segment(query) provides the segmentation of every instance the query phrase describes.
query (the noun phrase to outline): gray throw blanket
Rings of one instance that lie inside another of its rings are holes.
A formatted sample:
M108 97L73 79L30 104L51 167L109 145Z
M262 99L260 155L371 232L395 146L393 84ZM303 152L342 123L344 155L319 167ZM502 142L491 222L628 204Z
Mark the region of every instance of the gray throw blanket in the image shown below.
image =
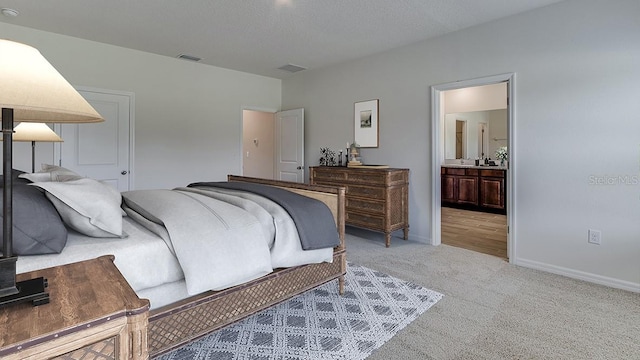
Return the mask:
M340 240L336 228L336 224L330 209L321 201L308 197L283 189L271 186L253 183L233 182L196 182L187 186L200 188L213 187L251 192L265 197L277 203L287 211L296 225L300 239L303 250L311 250L339 246Z

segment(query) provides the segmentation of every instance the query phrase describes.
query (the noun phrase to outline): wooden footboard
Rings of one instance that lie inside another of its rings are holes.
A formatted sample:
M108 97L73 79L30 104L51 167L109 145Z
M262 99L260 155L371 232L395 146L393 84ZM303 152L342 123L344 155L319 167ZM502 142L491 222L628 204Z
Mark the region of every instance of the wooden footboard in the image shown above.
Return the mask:
M228 180L259 183L281 187L326 202L334 215L340 238L341 244L334 249L333 262L307 265L278 270L254 281L221 291L210 291L151 311L149 318L148 338L149 354L154 357L172 350L207 334L325 283L337 279L342 294L344 286L344 276L346 272L346 250L344 240L344 224L345 189L340 187L313 186L302 184L229 175Z

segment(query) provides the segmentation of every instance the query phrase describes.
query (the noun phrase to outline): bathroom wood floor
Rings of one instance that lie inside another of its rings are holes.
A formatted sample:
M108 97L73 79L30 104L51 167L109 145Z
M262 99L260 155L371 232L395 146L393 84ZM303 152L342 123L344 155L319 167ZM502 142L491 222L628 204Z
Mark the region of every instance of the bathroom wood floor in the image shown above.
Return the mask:
M507 259L507 224L506 215L480 212L451 208L442 206L441 211L441 240L443 244L459 247Z

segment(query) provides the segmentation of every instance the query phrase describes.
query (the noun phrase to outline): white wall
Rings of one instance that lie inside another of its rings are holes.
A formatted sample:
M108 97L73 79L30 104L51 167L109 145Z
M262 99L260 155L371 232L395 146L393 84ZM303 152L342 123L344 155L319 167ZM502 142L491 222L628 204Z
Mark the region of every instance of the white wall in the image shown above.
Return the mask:
M305 107L306 111L307 164L316 165L318 149L324 145L338 150L353 138L353 102L379 98L380 120L380 146L376 149L362 149L367 162L410 168L410 238L428 243L430 231L431 180L430 86L462 80L512 72L516 73L514 126L517 157L513 168L516 175L515 222L512 237L518 243L514 263L632 290L640 291L640 185L638 181L640 165L640 100L640 40L640 1L627 1L571 0L377 55L319 70L308 70L283 81L283 108ZM587 244L588 228L602 230L602 246Z
M507 109L507 86L506 82L495 84L470 87L444 91L444 113L459 113L466 112L485 111L497 109Z
M507 109L501 109L499 110L494 110L488 111L489 137L488 146L489 144L488 154L493 159L497 159L496 152L500 147L507 146L508 132L507 124L508 120Z
M127 91L135 93L135 166L134 179L136 188L167 188L185 185L190 182L208 180L224 180L227 174L240 174L240 169L242 107L279 109L281 100L281 84L280 80L215 67L35 30L0 22L0 37L28 44L37 48L72 85ZM30 147L26 144L16 144L14 151L15 167L30 170ZM52 161L53 144L39 143L36 163Z

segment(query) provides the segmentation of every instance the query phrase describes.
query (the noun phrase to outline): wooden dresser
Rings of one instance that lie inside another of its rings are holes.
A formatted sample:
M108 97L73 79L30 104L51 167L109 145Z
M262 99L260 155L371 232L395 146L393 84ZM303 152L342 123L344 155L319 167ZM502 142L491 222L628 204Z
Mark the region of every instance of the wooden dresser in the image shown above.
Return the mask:
M149 301L139 299L114 265L112 256L104 256L96 259L44 269L18 275L16 280L20 281L43 276L48 282L49 304L34 306L29 303L7 306L0 309L0 358L5 360L16 359L122 359L143 360L148 359L147 338Z
M346 190L346 224L378 231L385 232L385 246L390 247L391 232L400 229L404 229L404 240L408 239L409 224L408 201L409 169L386 168L382 169L352 168L346 167L319 166L310 168L310 183L320 185L344 186Z

